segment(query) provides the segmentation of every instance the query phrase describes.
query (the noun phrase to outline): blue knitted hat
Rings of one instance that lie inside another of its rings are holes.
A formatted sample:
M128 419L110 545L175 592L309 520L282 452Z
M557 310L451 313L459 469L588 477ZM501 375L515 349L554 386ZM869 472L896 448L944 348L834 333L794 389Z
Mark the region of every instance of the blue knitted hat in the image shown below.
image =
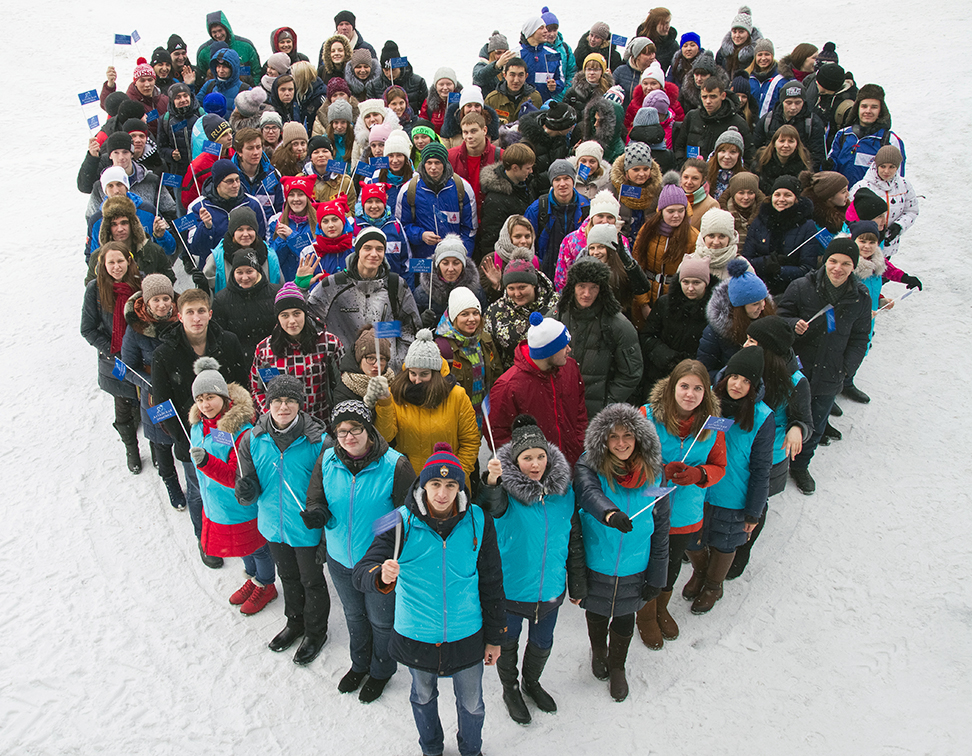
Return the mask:
M738 257L730 261L727 267L730 277L728 284L729 299L732 306L743 306L761 301L768 296L768 290L765 284L750 268L746 260Z

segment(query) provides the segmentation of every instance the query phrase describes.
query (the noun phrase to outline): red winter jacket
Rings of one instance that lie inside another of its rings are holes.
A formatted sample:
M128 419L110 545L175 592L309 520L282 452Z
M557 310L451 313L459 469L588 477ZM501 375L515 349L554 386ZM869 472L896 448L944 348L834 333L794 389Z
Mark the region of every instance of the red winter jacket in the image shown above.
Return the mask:
M584 451L584 439L588 421L585 398L585 388L578 364L573 358L568 358L566 365L543 372L529 356L528 346L525 342L516 347L514 365L495 382L490 392L490 405L489 418L497 448L511 440L511 424L518 414L531 414L547 439L558 446L572 467Z
M477 204L477 217L481 217L483 198L479 180L479 172L474 173L470 171L468 150L466 144L463 142L448 150L448 159L455 173L470 183L475 193ZM502 154L502 149L493 145L487 137L484 153L479 157L479 167L480 171L485 167L499 161Z

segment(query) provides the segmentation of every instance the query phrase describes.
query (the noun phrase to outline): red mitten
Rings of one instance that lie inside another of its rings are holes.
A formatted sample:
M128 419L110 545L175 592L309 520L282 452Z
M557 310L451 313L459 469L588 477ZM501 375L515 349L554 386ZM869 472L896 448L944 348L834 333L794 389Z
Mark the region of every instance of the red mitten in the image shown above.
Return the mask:
M702 471L700 467L684 467L684 469L676 473L672 476L672 480L678 485L683 486L695 485L702 480Z
M687 468L685 464L679 461L673 461L663 467L665 480L674 480L675 475L679 474Z

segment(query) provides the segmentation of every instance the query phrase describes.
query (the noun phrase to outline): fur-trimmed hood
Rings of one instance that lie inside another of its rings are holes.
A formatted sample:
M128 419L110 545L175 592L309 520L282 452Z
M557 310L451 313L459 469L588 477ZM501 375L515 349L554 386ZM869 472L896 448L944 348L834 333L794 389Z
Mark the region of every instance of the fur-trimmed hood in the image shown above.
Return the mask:
M884 253L879 247L875 251L871 258L868 259L861 255L857 266L855 272L858 278L862 281L872 276L881 277L887 269L886 259Z
M366 92L367 85L378 79L381 75L381 67L378 59L373 57L371 61L371 73L366 81L362 82L354 73L353 68L349 60L345 65L344 70L344 77L349 86L353 95L360 101L367 97Z
M480 174L480 186L483 193L490 192L494 192L501 193L508 196L513 194L514 186L512 182L507 176L501 160L496 162L482 167Z
M508 494L524 504L531 505L545 495L563 495L569 488L572 480L571 469L564 455L556 445L548 442L547 467L541 481L534 481L522 472L512 454L512 442L507 442L496 452L503 469L501 486Z
M125 304L124 313L127 324L141 335L151 338L157 338L161 331L170 324L178 321L178 316L173 302L173 311L169 319L164 321L157 320L148 313L141 289L134 293Z
M661 445L656 428L638 408L626 403L615 403L605 406L589 423L586 431L584 445L588 466L595 470L599 470L607 452L607 439L612 429L618 426L626 428L634 434L646 459L657 472L662 468Z
M615 104L602 96L598 95L588 102L583 111L583 129L585 133L583 140L596 140L606 151L610 149L616 138L620 136L619 128L623 123L623 111L619 120L618 112L621 108L616 108ZM596 115L600 115L600 120L595 127Z
M254 417L254 406L253 401L249 393L237 383L231 381L228 385L229 396L232 406L217 420L217 429L234 435L246 424L252 422ZM202 421L202 416L197 405L193 403L189 413L190 424L195 424Z
M599 287L599 292L590 309L595 311L599 309L602 316L611 317L622 311L621 305L616 298L610 285L611 270L606 264L594 258L589 257L578 258L569 269L564 287L561 292L556 311L562 315L574 307L574 289L577 283L596 283Z
M706 316L709 324L718 335L728 341L732 341L730 334L732 323L732 306L728 294L729 279L718 284L713 290L706 309ZM773 303L773 297L768 293L766 299Z
M330 78L340 77L344 77L348 63L353 52L350 43L345 36L336 33L326 39L321 49L321 58L318 63L319 75L326 86ZM345 62L336 70L330 58L330 49L334 42L342 42L345 53Z
M658 162L653 160L649 180L641 189L641 197L635 198L621 196L620 187L625 183L624 154L622 153L615 160L611 167L610 176L611 182L615 190L615 195L619 197L620 204L635 210L648 210L652 204L656 202L662 187L662 175Z

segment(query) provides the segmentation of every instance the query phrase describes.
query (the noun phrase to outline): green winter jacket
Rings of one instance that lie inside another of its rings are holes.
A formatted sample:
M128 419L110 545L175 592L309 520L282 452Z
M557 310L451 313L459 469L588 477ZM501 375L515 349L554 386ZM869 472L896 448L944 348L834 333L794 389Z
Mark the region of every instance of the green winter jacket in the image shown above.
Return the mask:
M210 29L213 24L219 24L225 27L227 31L226 44L240 55L241 76L259 77L259 73L261 69L261 60L254 45L249 39L235 35L223 11L215 11L208 14L206 18L206 31L207 41L200 46L197 52L197 70L203 77L210 68L211 48L215 41L210 36ZM249 67L249 73L245 72L245 67Z

